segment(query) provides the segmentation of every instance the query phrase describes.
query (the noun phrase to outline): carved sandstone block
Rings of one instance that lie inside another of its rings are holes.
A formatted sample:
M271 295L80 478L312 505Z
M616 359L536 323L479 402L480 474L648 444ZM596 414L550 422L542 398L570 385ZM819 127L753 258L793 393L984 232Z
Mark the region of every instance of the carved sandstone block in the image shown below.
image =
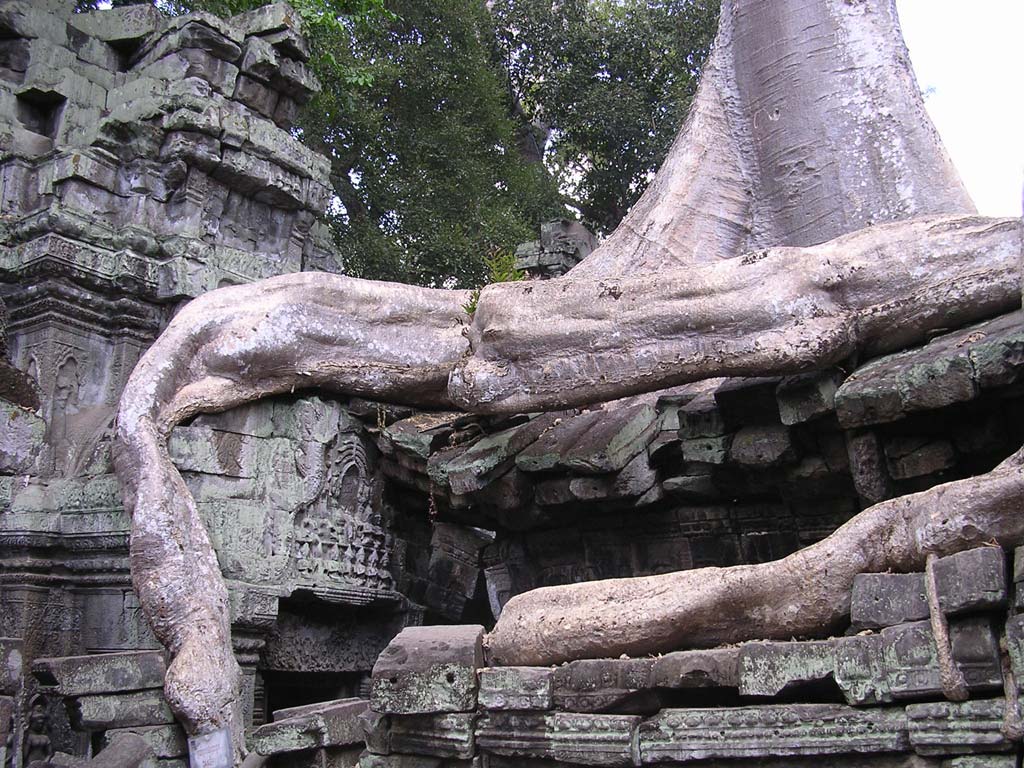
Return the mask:
M854 580L851 603L851 621L854 626L864 628L878 628L927 619L929 614L925 592L924 574L882 574L859 574Z
M648 688L653 659L585 659L571 662L555 669L552 680L553 701L557 709L573 712L601 712L623 702L637 692Z
M84 696L71 700L68 706L72 726L77 730L96 731L149 725L172 724L175 720L160 690L149 690L130 693Z
M1013 746L1001 732L1005 702L1002 698L989 700L974 700L960 703L940 702L909 705L906 709L910 741L916 753L924 755L953 755L977 752L992 752L1009 751Z
M696 709L668 709L641 724L639 744L641 760L644 765L671 761L811 755L827 755L903 751L909 747L905 714L899 709L858 710L835 704L793 704L750 707Z
M103 736L103 742L104 748L120 735L130 733L140 736L150 747L158 758L163 759L180 757L189 754L185 732L178 724L169 725L112 729L105 732ZM160 768L166 768L162 763Z
M526 757L545 758L586 765L603 766L630 766L635 764L635 737L640 720L639 716L569 713L536 714L532 713L492 712L484 715L477 726L477 745L483 752L512 757Z
M810 642L772 642L743 644L739 650L739 694L747 695L775 696L791 685L827 679L833 675L835 667L834 645L832 641L814 641Z
M474 725L476 718L475 713L447 713L424 715L400 715L392 716L390 722L390 748L393 752L440 757L463 759L473 758L474 750Z
M482 649L483 627L478 625L457 626L408 627L395 637L379 656L373 668L370 703L375 711L391 714L466 712L475 710L477 693L476 670L483 666Z
M979 547L942 558L935 562L935 575L940 605L947 616L999 608L1006 604L1007 594L1007 573L1005 555L1000 547Z
M366 753L359 756L358 768L479 768L478 760L455 760L423 755L392 755L386 756Z
M727 688L737 688L739 684L739 648L725 648L721 649L673 652L657 658L652 666L649 683L652 688L682 689L720 687Z
M780 419L784 425L792 425L802 423L834 411L835 405L835 395L843 377L841 372L834 370L821 373L815 373L786 377L779 384L776 389Z
M552 687L553 669L549 667L495 667L481 669L479 675L479 689L478 698L482 708L492 710L549 710L553 707Z
M857 705L886 703L892 701L941 696L942 686L934 642L929 621L921 621L887 628L879 634L842 638L835 641L836 655L835 679L849 703ZM954 660L964 677L971 692L998 691L1002 682L997 641L988 620L984 618L970 618L951 622L950 635Z
M364 741L363 725L360 717L368 708L368 703L360 698L329 702L324 705L295 708L290 716L283 717L256 729L251 738L252 748L261 755L269 755L321 747L339 747L360 744Z
M15 638L0 638L0 694L14 695L19 693L22 685L23 671L23 661L22 640Z
M163 652L145 651L82 656L36 659L32 666L33 675L45 686L54 686L57 693L63 696L78 696L162 688L166 667Z

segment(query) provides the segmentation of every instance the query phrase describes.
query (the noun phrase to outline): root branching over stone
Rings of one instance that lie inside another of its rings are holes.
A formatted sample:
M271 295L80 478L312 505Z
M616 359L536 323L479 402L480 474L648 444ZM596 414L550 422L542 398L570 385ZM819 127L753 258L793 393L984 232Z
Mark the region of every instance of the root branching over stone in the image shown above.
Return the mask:
M1023 448L986 475L941 485L923 492L883 502L865 510L826 539L778 561L756 565L698 569L655 576L542 588L513 597L506 605L493 632L488 637L491 663L502 665L544 665L570 659L644 654L754 639L787 639L804 636L821 636L839 627L848 614L854 576L866 572L923 570L929 553L943 555L995 541L1010 547L1024 542L1024 452Z
M213 548L191 495L167 453L167 437L174 426L199 413L222 410L272 394L313 387L363 394L425 407L447 404L446 385L450 370L466 346L462 331L467 293L413 288L316 274L299 274L273 279L257 285L220 289L190 303L174 320L136 367L124 392L118 418L117 470L124 484L125 505L132 515L131 560L133 583L156 636L173 656L164 687L169 703L192 734L230 727L240 754L242 732L239 669L232 652L227 593Z
M965 323L1018 305L1020 241L1018 221L967 217L920 220L874 228L811 249L778 249L653 277L604 281L566 279L524 286L495 286L483 292L471 332L466 335L465 292L430 290L315 274L285 276L254 285L217 290L187 305L137 366L124 393L118 421L118 467L132 519L132 569L135 586L155 632L174 656L165 685L170 704L193 732L230 725L239 734L238 671L231 650L227 595L213 550L191 495L167 454L166 441L172 427L199 413L222 410L275 393L315 387L426 407L450 405L448 388L467 411L531 410L598 401L701 378L738 373L788 373L823 365L865 349L885 349L911 342L952 321ZM678 574L679 599L691 607L678 616L644 588L636 599L637 613L615 633L601 624L601 603L614 616L634 586L578 587L579 593L607 596L575 601L579 625L564 624L574 613L556 590L510 604L494 636L496 659L512 659L511 653L560 653L562 658L716 641L739 633L792 634L797 623L768 609L774 583L784 604L798 587L801 569L782 563L775 570L722 572L724 591L690 589L694 575ZM799 626L805 632L833 624L840 596L856 572L901 566L908 528L898 526L879 549L875 510L835 540L855 553L820 583L832 606L826 617L810 612ZM760 622L724 609L735 579L758 582L745 606L765 612ZM701 621L736 620L716 635L698 621L687 627L690 614L707 614ZM551 610L529 607L545 595L556 596Z
M655 181L615 234L567 276L553 281L492 286L482 291L472 323L463 310L470 295L306 273L213 292L185 307L142 360L126 386L119 415L118 470L132 517L132 568L135 587L157 636L174 655L166 685L169 702L192 733L230 726L241 753L239 674L231 649L227 595L212 547L191 496L166 453L170 429L199 412L221 410L271 394L315 387L423 407L456 405L476 413L531 411L597 402L708 377L794 373L919 342L931 332L1014 309L1020 302L1020 222L978 218L926 115L899 31L893 0L723 0L718 37L689 118ZM920 568L929 552L941 554L992 539L1011 545L1021 540L1022 457L1019 453L988 474L873 506L821 543L776 563L544 589L516 597L506 606L490 644L498 663L533 663L826 632L844 615L853 578L858 572Z

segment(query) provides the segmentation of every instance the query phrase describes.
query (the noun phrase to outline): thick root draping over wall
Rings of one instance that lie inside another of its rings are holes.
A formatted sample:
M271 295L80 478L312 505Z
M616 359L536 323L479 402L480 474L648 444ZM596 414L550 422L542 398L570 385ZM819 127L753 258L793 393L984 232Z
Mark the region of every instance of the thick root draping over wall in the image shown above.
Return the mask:
M169 702L191 733L229 727L242 753L238 669L232 654L226 588L196 506L166 451L172 427L197 413L221 410L271 394L315 387L429 408L454 404L476 413L529 411L592 403L713 376L793 373L918 342L931 332L1020 306L1020 221L978 218L926 115L900 34L893 0L723 0L718 36L688 120L654 182L616 232L564 279L496 286L483 290L473 319L462 310L470 295L310 273L212 292L185 307L140 362L125 389L119 414L117 464L132 522L133 581L154 631L174 656L165 686ZM509 602L490 641L495 661L527 663L827 631L840 617L853 576L860 571L919 567L926 552L948 552L990 537L1017 543L1021 456L1017 455L987 475L872 507L820 545L776 563L542 590Z
M229 727L241 756L243 727L239 697L240 672L232 651L227 593L214 551L192 497L167 453L167 437L174 426L198 413L222 410L272 394L315 387L431 407L447 404L446 388L449 372L466 347L462 329L467 292L437 291L309 273L274 278L260 284L216 290L186 306L135 368L124 392L118 417L117 469L124 485L125 504L132 516L131 559L133 582L153 631L173 656L164 687L168 701L191 734Z
M865 510L826 539L778 561L755 565L698 569L648 577L611 580L542 588L513 597L506 605L492 633L487 637L490 663L500 665L545 665L578 658L614 657L623 653L639 655L755 639L786 639L803 636L821 636L838 627L848 613L854 576L866 572L923 570L928 553L943 555L995 541L1007 547L1024 543L1024 452L1023 448L987 474L938 486L929 490L883 502Z
M173 656L166 683L167 699L192 733L229 726L242 750L238 671L231 649L227 594L212 546L187 488L167 454L166 440L174 426L199 413L223 410L270 394L319 387L429 408L457 403L470 411L526 411L605 400L644 390L720 375L786 373L813 368L849 355L904 345L939 327L995 314L1019 305L1019 221L945 217L886 225L809 249L783 248L658 276L603 281L569 280L492 287L484 291L470 329L464 308L468 293L389 285L308 272L215 291L187 305L139 363L126 386L119 413L117 463L132 521L132 571L135 586L154 631ZM820 631L832 625L855 572L911 565L933 537L942 551L970 538L957 527L951 539L920 532L940 529L920 515L940 490L874 507L834 536L832 546L758 568L703 572L530 593L509 604L492 639L496 661L524 661L558 649L559 658L648 650L746 637ZM1015 462L977 482L958 485L963 511L985 535L1014 536L1003 500L1018 492ZM793 617L793 594L816 594L818 611ZM817 574L809 590L802 574Z
M457 406L476 412L526 412L603 401L713 376L762 375L820 368L857 353L880 354L922 341L929 330L960 325L1016 306L1020 300L1020 220L941 216L876 226L810 248L770 248L733 259L634 277L579 279L574 272L557 280L492 285L483 290L469 334L471 354L460 361L448 389Z

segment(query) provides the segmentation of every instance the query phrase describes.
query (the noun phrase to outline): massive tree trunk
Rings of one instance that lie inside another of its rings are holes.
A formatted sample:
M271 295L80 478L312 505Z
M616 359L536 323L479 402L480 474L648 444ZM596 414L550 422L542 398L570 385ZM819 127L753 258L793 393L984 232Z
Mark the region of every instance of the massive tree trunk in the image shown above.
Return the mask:
M653 182L612 236L572 272L591 277L659 271L667 267L721 260L770 246L803 246L817 244L870 225L938 213L969 213L975 210L926 112L903 40L893 0L723 0L716 40L687 121Z
M718 39L694 108L655 183L611 238L565 278L544 282L485 288L473 319L463 311L469 295L305 273L213 292L186 306L138 365L125 390L119 415L117 465L133 520L132 565L134 584L154 630L173 656L165 688L172 707L193 734L228 726L241 755L238 672L231 649L227 596L212 547L187 489L167 454L166 439L175 425L197 413L224 409L274 393L317 387L425 407L457 405L472 412L534 410L594 402L718 375L788 373L823 366L852 354L881 352L919 341L931 330L991 315L1020 305L1020 222L977 218L921 106L890 0L725 0ZM1022 534L1013 514L1023 493L1018 455L988 475L872 507L822 544L774 564L545 589L510 601L490 641L496 659L507 663L646 651L729 640L825 631L834 624L857 571L917 567L927 552L948 552L990 535L1015 544Z

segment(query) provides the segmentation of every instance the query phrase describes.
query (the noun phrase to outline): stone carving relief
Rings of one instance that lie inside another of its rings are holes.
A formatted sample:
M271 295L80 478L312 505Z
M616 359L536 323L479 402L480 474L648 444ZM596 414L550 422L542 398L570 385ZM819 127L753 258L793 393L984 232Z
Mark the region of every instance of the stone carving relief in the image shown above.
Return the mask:
M380 486L372 472L367 446L359 434L339 433L334 441L324 447L325 473L321 491L313 501L295 515L292 549L294 568L300 579L311 583L334 582L377 590L391 590L394 585L389 568L391 564L392 538L380 525Z

